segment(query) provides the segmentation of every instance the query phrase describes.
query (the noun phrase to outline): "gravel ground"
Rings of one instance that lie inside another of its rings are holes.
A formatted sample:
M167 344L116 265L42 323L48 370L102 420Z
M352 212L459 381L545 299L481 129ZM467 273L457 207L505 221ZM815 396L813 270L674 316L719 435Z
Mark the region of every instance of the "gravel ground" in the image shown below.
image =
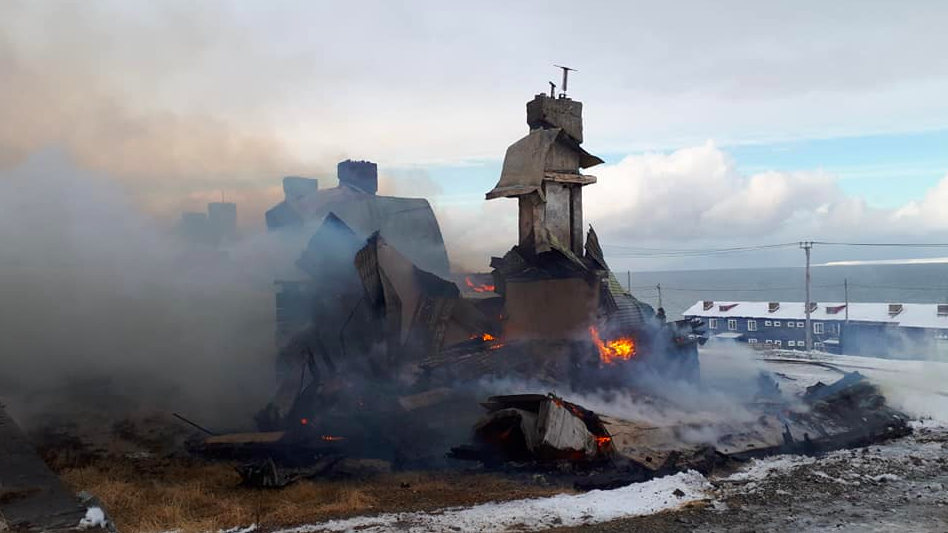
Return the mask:
M876 532L891 531L948 532L948 428L919 424L914 435L879 446L836 452L817 458L783 456L755 462L726 478L712 480L714 487L713 498L703 505L677 511L577 528L563 528L550 531L635 532L672 532L699 531L710 533L730 532L799 531Z

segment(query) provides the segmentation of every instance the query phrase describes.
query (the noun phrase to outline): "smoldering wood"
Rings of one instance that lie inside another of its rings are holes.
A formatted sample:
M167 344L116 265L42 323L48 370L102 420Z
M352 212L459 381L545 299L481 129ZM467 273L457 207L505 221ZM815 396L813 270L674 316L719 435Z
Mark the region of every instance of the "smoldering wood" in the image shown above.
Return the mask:
M452 389L445 387L438 388L399 397L397 402L407 411L413 411L422 408L428 407L442 403L448 399L453 393Z
M569 454L577 453L589 458L594 457L598 451L594 435L588 431L584 422L573 414L561 404L551 401L541 404L537 421L536 432L539 436L539 442L534 444L533 449L546 447Z
M907 416L887 405L878 388L853 372L833 384L812 387L804 399L809 409L794 409L789 401L763 403L758 417L753 420L679 424L672 422L656 426L653 422L630 420L592 413L577 405L558 401L555 396L526 395L490 398L483 405L488 412L473 428L478 441L489 447L479 455L498 465L497 450L514 450L508 461L524 461L523 449L530 452L529 459L536 461L560 460L564 457L587 462L605 454L634 478L644 480L651 476L687 469L700 469L707 474L719 464L780 453L813 454L849 447L862 446L907 435L911 432ZM496 421L515 416L523 417L522 413L537 413L538 427L516 433L496 433L505 428ZM601 437L607 448L600 446L598 456L585 447L583 455L576 454L582 441L581 425L585 425L589 435ZM629 478L613 472L591 486L602 487ZM690 435L714 434L714 443L696 442ZM488 462L469 448L462 455L470 459ZM508 439L522 439L514 443ZM561 453L550 453L551 448Z

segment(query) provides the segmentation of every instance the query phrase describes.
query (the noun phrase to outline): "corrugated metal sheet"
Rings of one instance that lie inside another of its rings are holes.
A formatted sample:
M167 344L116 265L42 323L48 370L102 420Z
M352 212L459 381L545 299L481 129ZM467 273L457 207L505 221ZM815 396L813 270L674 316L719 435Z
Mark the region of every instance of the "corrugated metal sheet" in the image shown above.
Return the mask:
M607 285L609 296L615 307L614 315L609 318L614 321L623 329L640 330L644 328L647 321L654 317L654 309L649 305L640 301L626 291L610 270L607 281Z

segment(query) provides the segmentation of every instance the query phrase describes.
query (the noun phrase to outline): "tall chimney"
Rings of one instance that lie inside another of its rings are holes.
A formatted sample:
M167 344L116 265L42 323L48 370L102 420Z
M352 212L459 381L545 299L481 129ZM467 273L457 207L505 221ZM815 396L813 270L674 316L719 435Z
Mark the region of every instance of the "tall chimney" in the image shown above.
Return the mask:
M529 134L509 147L506 154L500 179L495 188L486 194L487 199L502 197L517 197L519 204L519 243L537 253L549 250L554 241L582 256L584 228L582 209L582 187L596 182L596 177L581 174L579 170L602 163L601 159L587 152L580 146L583 140L582 103L562 96L555 98L540 93L526 105Z

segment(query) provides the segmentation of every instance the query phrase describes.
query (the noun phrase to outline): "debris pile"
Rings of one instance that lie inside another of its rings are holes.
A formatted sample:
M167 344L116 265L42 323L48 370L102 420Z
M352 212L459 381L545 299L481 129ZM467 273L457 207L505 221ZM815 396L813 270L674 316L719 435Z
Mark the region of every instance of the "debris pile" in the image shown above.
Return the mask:
M486 446L483 450L472 448L457 448L452 452L456 458L507 461L511 460L528 461L536 458L548 461L593 462L607 459L611 450L611 437L598 416L594 413L554 395L523 394L491 397L482 405L490 412L474 426L474 435L476 440Z

